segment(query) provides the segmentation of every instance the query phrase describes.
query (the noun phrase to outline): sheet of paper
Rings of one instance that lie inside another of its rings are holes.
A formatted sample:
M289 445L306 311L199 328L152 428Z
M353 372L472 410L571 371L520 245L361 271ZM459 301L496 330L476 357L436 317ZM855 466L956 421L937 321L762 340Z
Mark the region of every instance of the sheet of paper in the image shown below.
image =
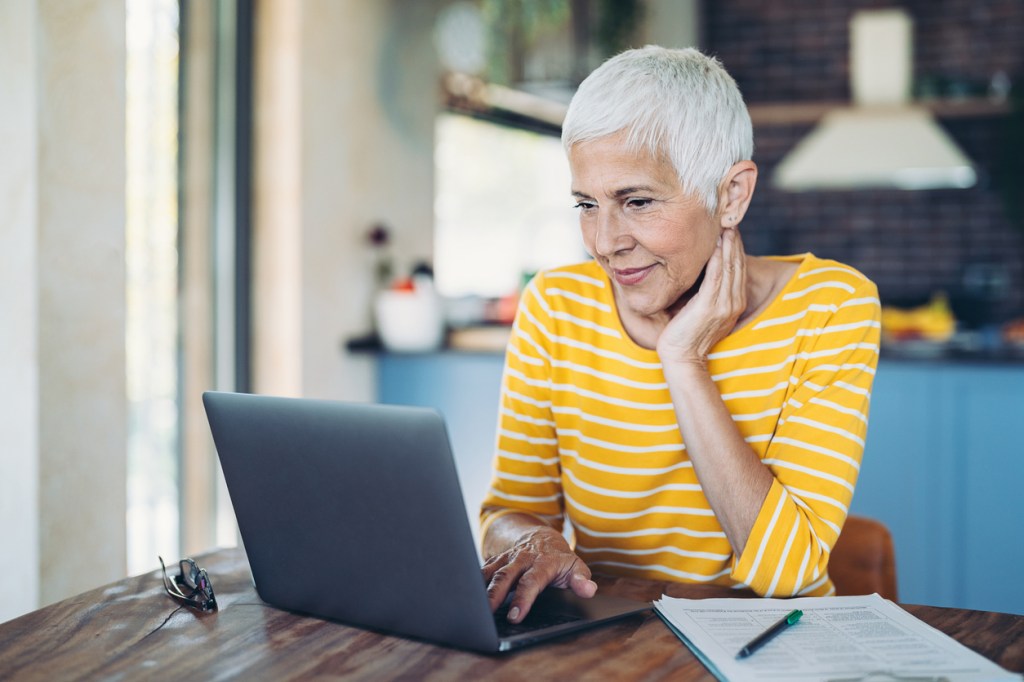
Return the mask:
M1021 680L1020 676L1007 671L877 595L849 597L777 599L682 599L663 597L654 603L656 611L717 678L730 681L815 682L885 682L891 680L921 682L994 680ZM747 658L736 659L737 652L748 642L795 608L804 611L801 619Z

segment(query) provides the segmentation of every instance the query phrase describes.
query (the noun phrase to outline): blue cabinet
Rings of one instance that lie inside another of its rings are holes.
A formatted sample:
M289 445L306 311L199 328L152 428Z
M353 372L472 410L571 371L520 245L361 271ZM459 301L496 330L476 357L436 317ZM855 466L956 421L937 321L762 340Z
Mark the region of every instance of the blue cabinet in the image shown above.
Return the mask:
M905 602L1024 613L1024 494L1024 445L1016 427L1024 420L1024 366L940 362L882 361L875 381L865 458L851 511L883 520L892 531L896 548L900 599Z
M978 580L964 580L957 599L984 609L1024 613L1024 463L1024 443L1018 430L1024 420L1024 371L1009 372L993 371L985 374L984 382L977 384L956 372L951 378L953 395L963 399L964 428L960 432L962 440L954 445L969 461L957 470L963 479L962 510L978 523L961 523L964 530L963 551L959 553L961 574L965 578L978 576Z
M937 374L918 366L882 363L876 376L871 402L868 434L861 470L851 512L879 519L888 526L893 535L897 559L897 577L901 600L912 603L948 604L952 587L943 571L930 570L939 556L949 555L940 532L944 520L935 516L943 507L933 504L943 496L940 489L942 473L950 464L937 458L941 443L948 435L940 432L947 421L936 418L941 406Z
M896 548L900 598L902 602L1024 613L1024 439L1017 431L1024 421L1024 364L980 364L940 361L905 361L882 359L873 392L866 452L851 512L883 520L892 532ZM441 353L418 355L381 354L378 365L379 398L383 402L432 406L446 415L468 513L474 522L488 484L494 444L503 357L497 353Z

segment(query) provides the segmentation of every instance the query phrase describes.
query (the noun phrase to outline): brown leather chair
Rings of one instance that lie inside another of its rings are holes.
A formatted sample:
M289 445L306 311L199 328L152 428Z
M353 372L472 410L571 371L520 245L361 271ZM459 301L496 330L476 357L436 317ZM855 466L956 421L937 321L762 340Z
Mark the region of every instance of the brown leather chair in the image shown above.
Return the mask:
M897 601L897 590L894 548L890 532L885 525L874 519L850 515L830 556L828 567L830 576L835 586L837 595L859 595L876 593L893 601Z

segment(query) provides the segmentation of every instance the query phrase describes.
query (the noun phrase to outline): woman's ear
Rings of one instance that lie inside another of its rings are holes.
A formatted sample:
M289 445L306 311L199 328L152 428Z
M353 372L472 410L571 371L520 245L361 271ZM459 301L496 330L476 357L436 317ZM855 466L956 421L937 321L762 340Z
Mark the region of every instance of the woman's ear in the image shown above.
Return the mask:
M722 182L719 198L719 208L718 213L721 226L725 228L738 226L744 217L753 195L756 184L758 171L756 164L748 159L736 163L730 168Z

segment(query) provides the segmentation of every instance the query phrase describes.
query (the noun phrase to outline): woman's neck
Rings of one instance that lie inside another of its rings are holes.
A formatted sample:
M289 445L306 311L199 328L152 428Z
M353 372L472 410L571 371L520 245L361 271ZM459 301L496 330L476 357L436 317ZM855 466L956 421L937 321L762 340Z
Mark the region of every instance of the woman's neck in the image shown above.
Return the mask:
M751 256L747 256L747 306L736 322L733 332L745 326L767 308L778 296L793 276L799 267L799 262L783 261Z

